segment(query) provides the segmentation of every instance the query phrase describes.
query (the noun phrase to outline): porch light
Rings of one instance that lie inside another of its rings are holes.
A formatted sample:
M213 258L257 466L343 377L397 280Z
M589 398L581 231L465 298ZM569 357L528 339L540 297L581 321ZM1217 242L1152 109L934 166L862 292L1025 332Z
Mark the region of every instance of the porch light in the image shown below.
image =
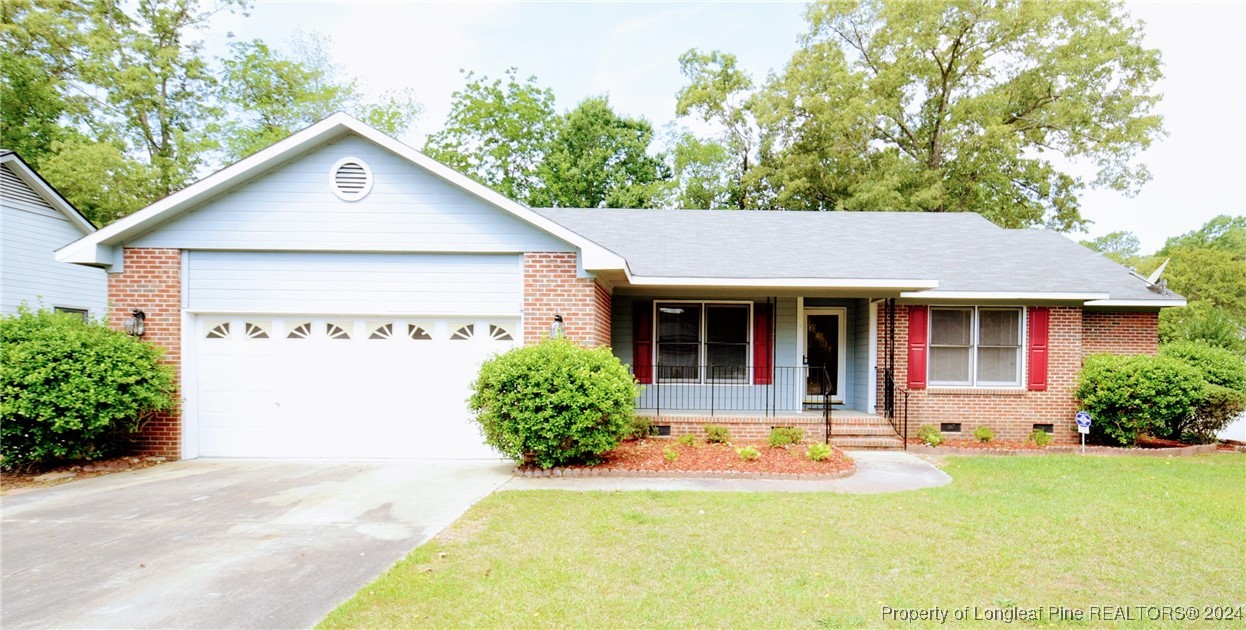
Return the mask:
M132 315L124 321L124 328L127 334L137 337L142 337L145 331L145 324L146 314L141 310L136 308L132 310Z
M549 335L551 339L557 339L565 337L565 327L563 317L559 314L555 314L552 323L551 323Z

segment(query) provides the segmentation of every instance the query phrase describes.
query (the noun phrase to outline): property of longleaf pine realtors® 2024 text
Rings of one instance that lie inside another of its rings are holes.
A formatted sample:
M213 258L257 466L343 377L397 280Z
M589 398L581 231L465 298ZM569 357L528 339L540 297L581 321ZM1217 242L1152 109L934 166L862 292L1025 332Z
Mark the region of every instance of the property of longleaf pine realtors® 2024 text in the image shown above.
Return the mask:
M1199 620L1224 621L1243 621L1246 617L1246 607L1202 606L1138 605L1123 606L1095 605L1083 609L1057 606L1026 608L1017 607L987 608L968 606L961 608L945 608L899 609L883 606L882 611L882 620L906 622L933 621L943 624L952 621L986 621L1010 623L1017 621L1079 621L1102 622L1137 621L1190 621Z

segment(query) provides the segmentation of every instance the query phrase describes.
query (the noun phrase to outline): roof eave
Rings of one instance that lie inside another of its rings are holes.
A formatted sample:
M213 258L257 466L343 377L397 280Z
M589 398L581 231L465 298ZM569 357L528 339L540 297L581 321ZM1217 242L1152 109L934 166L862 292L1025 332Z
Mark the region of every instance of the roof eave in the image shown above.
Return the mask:
M19 154L13 151L7 151L0 155L0 164L12 164L18 166L14 170L17 176L51 206L60 213L86 235L92 234L97 231L96 226L71 204L48 182L21 158Z
M751 278L648 276L628 274L628 284L633 286L650 287L776 288L846 289L897 291L919 291L938 288L938 281L926 279L818 278Z

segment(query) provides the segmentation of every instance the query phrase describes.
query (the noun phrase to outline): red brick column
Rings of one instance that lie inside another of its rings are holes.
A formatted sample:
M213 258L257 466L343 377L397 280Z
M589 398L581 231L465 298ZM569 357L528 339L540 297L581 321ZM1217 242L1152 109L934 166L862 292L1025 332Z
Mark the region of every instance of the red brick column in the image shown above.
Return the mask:
M138 308L146 314L144 340L166 350L162 362L175 368L180 388L181 347L181 252L177 249L151 248L126 248L124 252L124 272L108 274L109 313L107 322L111 328L122 329L124 321L131 316L131 309ZM181 426L180 402L178 408L149 420L137 436L137 445L141 452L173 459L180 458Z
M1025 440L1035 424L1053 424L1055 442L1072 444L1078 440L1072 419L1078 407L1074 394L1083 356L1082 309L1078 307L1051 307L1050 312L1048 386L1045 391L1030 391L1024 388L929 387L909 391L908 410L910 438L922 424L938 425L944 422L962 423L962 432L959 437L971 439L973 430L984 425L991 428L998 439ZM908 307L896 306L896 366L895 381L899 388L907 388ZM881 308L878 320L879 366L884 364L886 337L886 310ZM881 414L883 397L883 377L880 370L878 401ZM903 398L897 394L897 410L902 410ZM1028 382L1023 373L1022 384Z
M588 346L610 346L611 292L594 279L578 277L576 252L545 252L524 254L524 344L535 344L548 336L549 328L555 314L563 315L567 337Z
M1156 354L1158 350L1158 312L1092 312L1088 311L1083 314L1083 341L1085 354L1100 353L1131 354Z

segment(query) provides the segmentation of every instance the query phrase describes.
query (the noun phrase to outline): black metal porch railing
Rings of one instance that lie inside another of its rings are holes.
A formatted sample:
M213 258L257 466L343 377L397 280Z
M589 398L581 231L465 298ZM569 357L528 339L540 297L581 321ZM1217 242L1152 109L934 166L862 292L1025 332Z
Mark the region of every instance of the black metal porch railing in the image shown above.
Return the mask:
M903 442L905 451L907 450L908 430L908 402L909 394L908 390L897 386L894 379L894 371L890 369L884 369L884 415L889 421L892 427L901 438ZM897 410L898 405L902 408Z
M831 436L832 420L831 398L833 383L828 370L822 366L783 366L759 369L744 366L658 365L653 368L652 382L644 384L644 390L637 400L635 409L660 414L666 412L697 412L711 415L740 412L762 414L769 417L785 414L795 414L811 411L821 412L827 436Z

